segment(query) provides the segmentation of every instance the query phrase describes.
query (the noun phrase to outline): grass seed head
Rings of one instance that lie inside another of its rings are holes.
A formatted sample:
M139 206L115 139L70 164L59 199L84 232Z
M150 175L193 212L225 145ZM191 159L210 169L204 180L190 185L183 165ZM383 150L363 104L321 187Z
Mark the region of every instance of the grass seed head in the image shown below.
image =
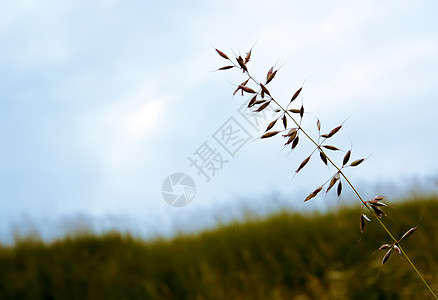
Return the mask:
M299 136L296 136L296 137L293 141L291 148L291 149L295 149L297 146L299 142Z
M262 135L261 138L261 139L268 138L272 137L278 134L280 131L271 131L273 132L268 132Z
M265 132L271 129L276 123L278 119L275 119L275 120L269 123L265 131Z
M386 263L390 256L392 251L392 246L387 252L384 257L382 261L382 265Z
M364 160L364 158L361 159L359 159L354 161L349 165L353 167L360 165L358 164L361 164Z
M404 233L402 237L401 236L400 241L408 237L415 231L417 227L414 227L408 230L408 231Z
M254 111L256 112L260 112L269 106L270 102L269 100L268 102L266 102L260 106L257 110Z
M323 147L329 150L335 151L340 150L340 149L334 146L328 145L323 145Z
M299 88L293 95L290 101L291 102L295 100L299 95L302 89L303 88Z
M349 150L345 155L343 159L343 166L345 166L348 162L350 158L351 154L351 150Z
M227 70L235 67L231 65L228 66L225 66L218 69L219 70Z
M327 157L324 152L320 151L320 157L322 161L323 161L325 165L328 165L328 162Z
M217 49L215 49L218 54L225 59L228 59L229 61L229 57L223 52Z
M303 161L300 165L296 171L297 174L302 168L304 168L309 161L311 156L308 156L307 158L303 160Z

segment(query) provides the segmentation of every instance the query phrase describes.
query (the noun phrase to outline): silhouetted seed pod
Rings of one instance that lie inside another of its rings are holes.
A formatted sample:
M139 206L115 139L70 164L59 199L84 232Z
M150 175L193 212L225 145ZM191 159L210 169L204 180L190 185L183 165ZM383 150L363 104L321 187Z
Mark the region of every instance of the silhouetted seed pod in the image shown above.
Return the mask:
M392 251L392 246L387 252L384 257L382 261L382 265L386 263L390 256Z
M282 120L284 128L285 130L287 127L287 119L286 115L283 115Z
M342 183L340 180L337 188L337 196L340 197L341 196L342 188Z
M378 250L383 250L388 249L391 245L388 244L384 244L381 246L380 247Z
M275 76L277 72L277 69L276 71L272 72L274 73L268 74L266 84L267 84L274 79Z
M255 94L256 92L252 89L244 85L239 85L240 89L241 89L246 92L249 93Z
M297 132L297 128L293 128L291 129L290 129L288 133L285 135L284 136L284 137L291 136L295 134L295 136Z
M384 197L382 196L376 196L374 199L378 201L380 201L384 199Z
M257 100L257 102L256 100L254 104L256 105L261 104L266 102L266 100Z
M335 176L339 174L335 174L332 178L326 191L326 193L330 191L330 190L336 183L339 178L339 176Z
M393 246L393 248L398 252L396 253L401 254L401 249L396 245Z
M259 112L265 109L270 103L270 101L266 102L259 107L255 112Z
M236 61L237 61L239 65L243 70L244 71L248 72L248 70L244 62L242 57L240 55L237 59L236 57Z
M269 124L266 129L265 132L271 129L276 123L278 119L276 119L270 123Z
M296 113L300 114L301 110L299 109L289 109L289 112Z
M305 165L309 162L310 158L310 156L308 157L304 160L303 161L300 165L298 169L297 168L296 173L298 173L301 169L305 167Z
M343 165L346 165L348 161L349 160L351 155L351 151L349 150L345 155L343 159Z
M229 60L229 57L223 52L217 49L215 49L220 56L224 58Z
M368 202L372 205L377 206L387 206L386 204L375 199L370 199L372 200L366 201Z
M291 149L295 149L297 146L299 142L299 136L295 136L297 137L293 140L292 144Z
M363 232L364 230L365 224L365 220L362 214L360 217L360 231Z
M331 130L328 134L324 135L321 136L325 138L329 138L331 137L339 131L342 127L342 125L339 126Z
M335 151L340 150L340 149L334 146L328 145L323 145L323 147L329 150Z
M302 89L303 88L299 88L294 94L292 97L290 102L294 101L299 95Z
M255 103L257 99L257 95L254 95L251 99L248 104L248 108L253 107L251 106L255 105Z
M273 72L274 67L273 66L268 70L266 78L267 82L269 78Z
M279 131L275 131L271 132L268 132L261 136L261 139L268 138L272 137L279 133Z
M304 112L304 108L302 104L300 111L300 117L303 118Z
M354 161L349 165L353 167L360 165L358 164L360 164L364 161L363 157L362 159L359 159Z
M318 193L322 190L322 186L316 189L310 194L308 195L304 201L304 202L308 201L316 196L317 196Z
M410 229L400 238L400 241L408 237L415 231L417 227L414 227Z
M295 139L297 134L295 133L289 137L287 142L286 142L284 146L288 145L289 144L293 141L295 140L293 139Z
M371 205L371 207L376 214L379 218L383 216L386 216L386 214L379 208L375 206Z
M321 129L321 123L319 119L317 119L317 127L319 133Z
M252 50L251 48L250 50L247 54L246 58L245 59L245 64L246 64L250 61Z
M325 165L328 165L327 157L321 150L320 152L320 157L322 161L323 161Z
M365 224L366 223L365 221L371 222L370 221L370 219L364 214L362 214L360 218L360 224L361 232L365 231L364 230Z
M219 70L227 70L235 67L233 66L225 66L218 69Z

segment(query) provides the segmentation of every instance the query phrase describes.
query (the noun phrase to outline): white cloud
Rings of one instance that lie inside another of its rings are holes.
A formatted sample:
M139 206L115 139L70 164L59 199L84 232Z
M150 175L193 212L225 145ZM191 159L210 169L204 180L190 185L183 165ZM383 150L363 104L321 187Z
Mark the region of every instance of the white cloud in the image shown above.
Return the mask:
M130 95L117 100L100 110L80 117L81 131L78 135L82 137L82 146L87 155L91 155L95 160L100 162L102 168L109 170L114 170L121 169L132 166L136 162L143 161L147 158L148 148L143 146L149 139L154 137L157 133L157 125L164 114L165 105L167 101L165 97L154 98L151 94L151 89L146 85L141 87Z

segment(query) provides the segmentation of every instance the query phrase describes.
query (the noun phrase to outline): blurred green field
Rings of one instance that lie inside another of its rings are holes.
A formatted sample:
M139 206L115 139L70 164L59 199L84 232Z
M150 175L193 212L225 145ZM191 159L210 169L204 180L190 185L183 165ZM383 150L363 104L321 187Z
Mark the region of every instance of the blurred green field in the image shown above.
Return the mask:
M361 234L359 228L360 207L340 209L326 213L299 214L288 212L281 212L262 218L252 218L196 234L179 236L171 239L146 241L117 233L103 235L83 234L48 243L33 239L21 239L12 247L0 246L0 299L209 299L431 299L427 291L405 260L394 252L383 268L381 262L384 253L376 251L380 245L390 241L375 220L367 224L365 234ZM385 218L386 224L398 237L411 227L418 225L417 231L405 241L402 245L434 290L438 292L438 197L424 197L395 203L393 208L387 208L386 212L395 220Z

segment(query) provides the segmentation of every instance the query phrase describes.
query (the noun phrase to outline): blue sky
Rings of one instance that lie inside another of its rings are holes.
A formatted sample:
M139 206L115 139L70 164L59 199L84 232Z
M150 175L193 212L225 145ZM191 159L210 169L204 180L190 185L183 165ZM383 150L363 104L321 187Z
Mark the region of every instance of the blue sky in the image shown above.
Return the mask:
M438 62L438 22L435 16L438 6L434 1L185 1L76 1L25 0L1 3L0 14L0 237L10 241L13 231L36 228L45 236L57 236L79 225L98 229L117 228L145 235L166 234L174 230L197 229L234 216L245 209L268 210L279 205L289 205L297 209L318 209L326 207L326 199L322 197L304 205L301 198L327 179L333 171L322 167L316 160L293 179L293 172L310 149L308 145L290 155L281 150L281 140L257 141L246 144L233 157L222 154L228 161L207 184L189 164L188 158L206 141L221 151L212 136L232 116L255 137L261 134L243 120L237 111L246 98L232 97L233 87L229 82L238 83L245 80L239 72L209 72L223 65L224 61L214 52L214 46L232 55L231 49L244 53L255 44L250 68L256 76L263 77L272 64L283 65L276 78L270 85L277 98L287 102L293 92L306 80L302 94L309 126L314 127L315 116L321 119L323 130L329 130L349 118L333 143L344 149L352 147L355 158L372 156L359 168L348 173L367 197L390 186L399 194L412 186L434 184L438 169L436 129ZM185 172L194 178L198 191L192 203L182 208L171 207L163 201L160 191L164 178L175 172ZM269 202L272 194L284 195L290 202Z

